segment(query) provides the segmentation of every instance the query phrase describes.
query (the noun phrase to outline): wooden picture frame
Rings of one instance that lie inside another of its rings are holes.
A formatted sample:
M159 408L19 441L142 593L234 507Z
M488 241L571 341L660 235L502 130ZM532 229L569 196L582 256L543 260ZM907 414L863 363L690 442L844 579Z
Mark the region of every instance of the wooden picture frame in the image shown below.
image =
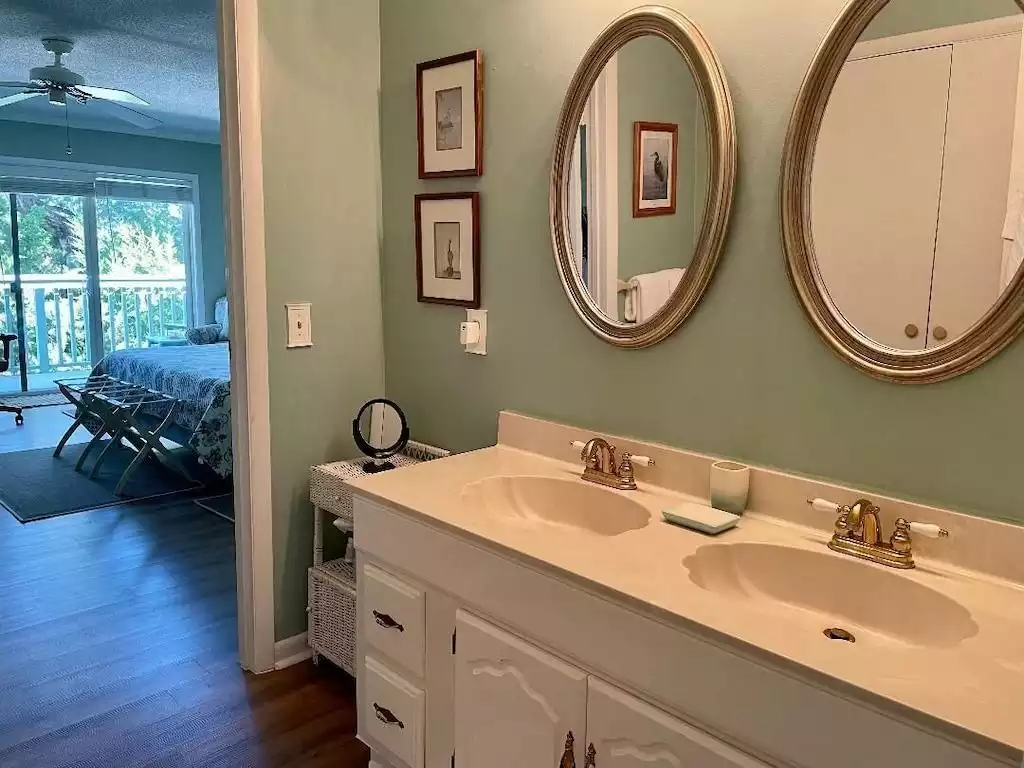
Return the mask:
M469 176L481 176L483 172L483 56L479 49L417 64L416 72L418 163L419 178L424 179Z
M678 154L678 125L672 123L634 122L633 202L633 218L674 215L676 211ZM661 156L668 141L670 157L667 161Z
M440 304L476 309L481 306L480 209L479 192L416 194L414 210L415 222L417 296L419 302Z

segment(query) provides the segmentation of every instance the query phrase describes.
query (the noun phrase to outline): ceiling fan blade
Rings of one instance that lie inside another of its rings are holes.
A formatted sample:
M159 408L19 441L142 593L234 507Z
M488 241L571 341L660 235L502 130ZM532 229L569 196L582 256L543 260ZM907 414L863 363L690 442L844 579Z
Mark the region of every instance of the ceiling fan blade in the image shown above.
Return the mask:
M139 106L151 106L148 102L133 94L127 91L86 85L81 85L76 88L90 97L101 99L121 104L129 104Z
M31 92L16 94L4 98L0 98L0 107L16 103L39 96L43 95L43 92Z
M38 83L20 82L0 81L0 87L9 88L33 89L42 90Z
M150 129L155 128L163 124L161 120L120 104L102 99L89 100L87 107L100 111L144 129Z

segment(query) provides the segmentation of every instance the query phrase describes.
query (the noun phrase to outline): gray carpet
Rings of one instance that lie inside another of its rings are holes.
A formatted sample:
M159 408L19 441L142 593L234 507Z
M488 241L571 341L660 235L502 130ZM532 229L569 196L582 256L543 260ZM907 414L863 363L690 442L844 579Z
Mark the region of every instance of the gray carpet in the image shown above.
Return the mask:
M0 454L0 502L22 523L71 513L192 490L198 487L151 458L135 471L121 496L115 496L113 491L123 471L136 454L130 448L119 446L111 449L95 478L90 479L88 474L105 443L91 450L81 472L74 472L74 466L86 444L66 446L59 458L54 458L52 448Z
M66 405L70 405L66 397L58 391L54 393L15 393L0 395L0 403L14 407L21 407L27 409Z

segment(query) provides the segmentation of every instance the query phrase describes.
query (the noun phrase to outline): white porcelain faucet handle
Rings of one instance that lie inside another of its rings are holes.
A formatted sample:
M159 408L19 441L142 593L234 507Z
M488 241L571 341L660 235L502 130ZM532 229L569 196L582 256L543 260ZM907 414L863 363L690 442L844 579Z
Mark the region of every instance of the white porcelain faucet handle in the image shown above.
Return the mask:
M639 455L629 454L629 458L632 463L644 467L654 466L655 462L651 457Z
M813 507L816 511L837 514L841 511L841 505L831 501L821 498L815 498L813 499L807 499L807 503Z
M586 447L586 443L582 441L575 440L570 442L571 447L582 451Z
M922 523L916 522L910 522L909 527L912 533L925 536L931 538L944 538L949 536L949 532L935 524Z

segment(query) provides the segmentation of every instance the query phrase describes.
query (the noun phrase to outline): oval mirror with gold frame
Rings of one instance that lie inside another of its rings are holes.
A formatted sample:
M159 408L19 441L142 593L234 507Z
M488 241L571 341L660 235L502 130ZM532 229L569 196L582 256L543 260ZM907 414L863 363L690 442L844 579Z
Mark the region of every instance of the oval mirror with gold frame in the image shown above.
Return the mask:
M984 3L935 4L913 0L852 0L834 23L815 56L797 97L784 150L781 189L783 236L788 274L808 319L833 351L848 363L877 378L898 383L940 382L973 370L1001 351L1024 329L1024 270L1017 269L1024 252L1024 62L1021 52L1021 0L988 0Z
M733 107L724 72L710 43L694 23L673 9L643 5L616 18L589 47L567 89L556 133L550 187L550 222L552 243L560 278L572 306L588 328L605 341L623 348L645 348L666 338L693 312L712 280L724 243L733 200L737 160L737 143Z

